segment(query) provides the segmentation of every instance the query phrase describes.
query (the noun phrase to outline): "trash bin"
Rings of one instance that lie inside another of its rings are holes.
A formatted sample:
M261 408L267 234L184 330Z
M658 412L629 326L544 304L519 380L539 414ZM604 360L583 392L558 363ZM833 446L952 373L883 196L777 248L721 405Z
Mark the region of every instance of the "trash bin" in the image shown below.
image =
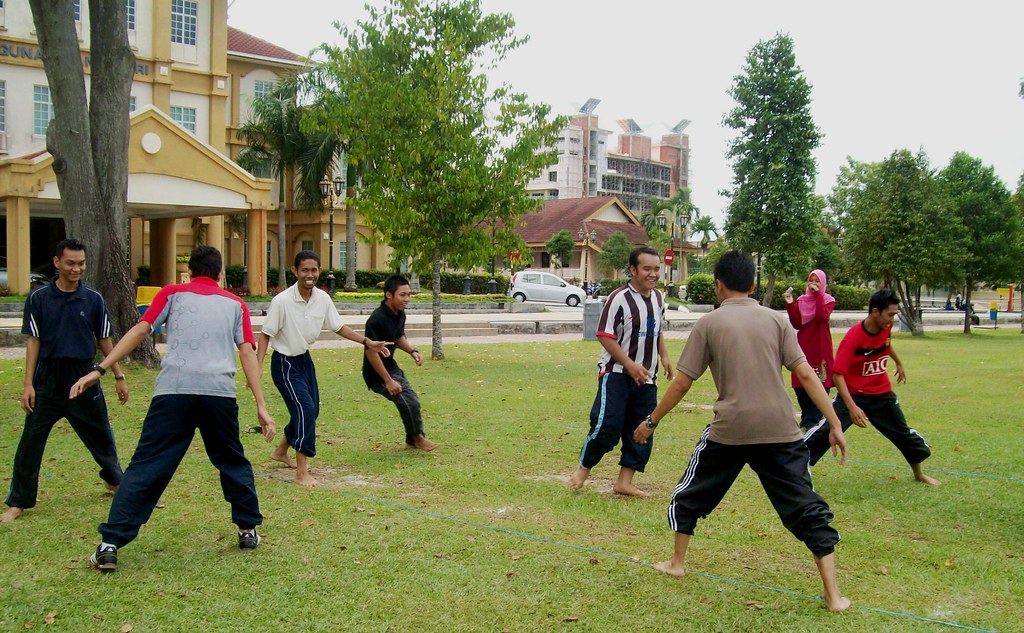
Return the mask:
M597 340L596 332L605 301L601 300L588 300L584 303L583 318L583 340Z

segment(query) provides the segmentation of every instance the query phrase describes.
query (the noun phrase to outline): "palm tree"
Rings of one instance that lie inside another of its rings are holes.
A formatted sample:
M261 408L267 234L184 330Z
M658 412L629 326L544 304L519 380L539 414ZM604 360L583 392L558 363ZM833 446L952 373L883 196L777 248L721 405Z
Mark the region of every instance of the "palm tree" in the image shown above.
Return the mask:
M702 234L700 242L703 246L712 240L708 237L713 233L717 241L719 234L716 224L710 216L698 216L690 226L692 235Z
M679 226L681 242L685 244L686 238L687 226L691 221L700 217L699 209L692 203L690 188L682 187L677 190L676 194L667 200L652 200L652 206L649 213L656 216L667 216L666 221L670 226L671 234L674 242L677 226ZM678 259L681 272L680 281L686 278L686 262L681 243Z
M251 105L252 116L238 131L239 138L248 145L238 156L238 163L249 169L261 163L269 163L272 174L279 182L278 231L278 287L286 286L287 256L285 196L286 177L290 172L296 176L296 205L301 208L321 210L324 204L319 191L319 182L328 172L341 150L341 143L336 137L321 132L305 133L300 125L307 108L299 105L300 82L294 74L281 79L269 94L254 98Z

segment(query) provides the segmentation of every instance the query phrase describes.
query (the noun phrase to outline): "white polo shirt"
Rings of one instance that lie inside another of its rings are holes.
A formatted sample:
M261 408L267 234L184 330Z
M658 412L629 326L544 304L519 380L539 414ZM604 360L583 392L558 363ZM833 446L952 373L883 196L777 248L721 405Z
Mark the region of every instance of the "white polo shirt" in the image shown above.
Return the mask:
M270 337L273 349L286 356L296 356L304 354L323 329L336 332L344 326L335 306L327 293L314 286L308 303L300 296L297 282L273 298L261 331Z

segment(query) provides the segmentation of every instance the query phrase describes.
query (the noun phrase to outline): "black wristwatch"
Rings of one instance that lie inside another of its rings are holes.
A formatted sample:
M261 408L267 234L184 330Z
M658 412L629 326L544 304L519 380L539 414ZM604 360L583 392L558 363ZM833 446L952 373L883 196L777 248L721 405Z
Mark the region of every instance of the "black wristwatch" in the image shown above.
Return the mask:
M648 429L654 429L657 425L657 423L654 423L650 414L645 418L644 422Z
M90 368L90 371L95 371L99 372L101 376L105 375L106 371L107 370L103 368L98 364L94 363Z

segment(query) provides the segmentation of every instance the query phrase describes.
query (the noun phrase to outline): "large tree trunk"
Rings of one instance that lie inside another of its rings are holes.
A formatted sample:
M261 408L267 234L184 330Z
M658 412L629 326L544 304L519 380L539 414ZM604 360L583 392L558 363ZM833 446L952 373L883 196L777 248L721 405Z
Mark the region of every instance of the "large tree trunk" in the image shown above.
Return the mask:
M911 288L908 282L898 282L895 285L900 301L900 319L907 324L910 329L913 336L924 336L923 324L919 318L918 310L919 302L915 297L919 297L920 286L917 287L917 293L911 292Z
M435 248L432 254L432 275L431 279L432 297L432 360L442 360L444 356L442 342L441 317L441 254L439 249Z
M123 3L90 0L91 80L90 100L86 98L85 82L71 0L29 0L54 106L54 118L47 131L47 149L54 158L53 167L61 197L67 235L81 240L87 246L87 281L103 295L118 335L122 334L138 322L135 295L128 264L128 228L126 212L129 126L128 107L135 60L128 43ZM147 340L132 353L132 358L151 367L160 362L151 338Z
M966 283L964 299L965 303L964 314L964 319L963 334L970 334L972 326L970 316L971 310L970 310L973 285L973 281L969 280ZM1024 324L1022 324L1022 330L1024 330Z
M357 291L356 274L356 206L355 202L356 196L356 189L358 182L358 171L355 165L349 164L346 176L347 183L346 198L346 271L344 289L347 293Z
M777 274L773 272L769 274L766 285L765 293L762 300L762 305L767 307L770 306L772 301Z

